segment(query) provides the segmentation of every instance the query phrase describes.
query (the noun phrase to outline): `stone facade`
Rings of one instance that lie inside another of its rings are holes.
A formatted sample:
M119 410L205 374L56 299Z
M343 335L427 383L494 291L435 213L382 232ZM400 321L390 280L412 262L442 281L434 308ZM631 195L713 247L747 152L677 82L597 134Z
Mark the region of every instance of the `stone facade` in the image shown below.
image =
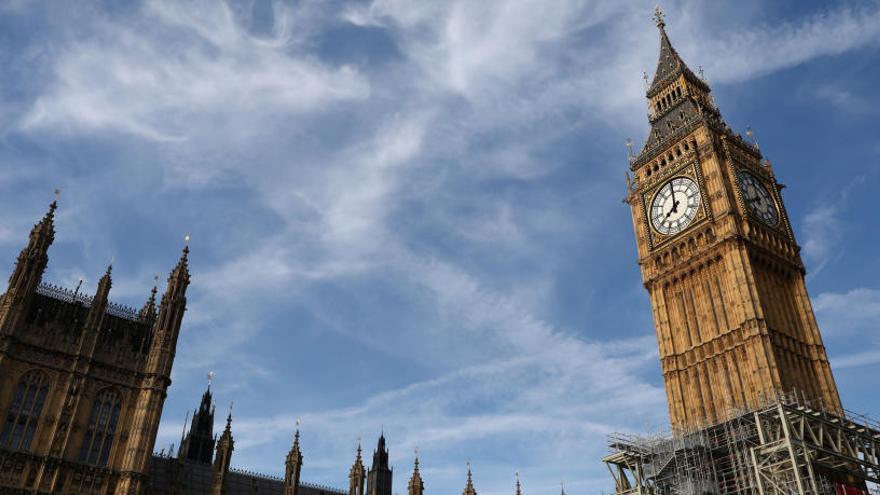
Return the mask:
M755 409L765 400L781 393L793 393L829 412L841 412L840 400L804 282L804 268L774 171L755 143L748 142L728 128L714 102L708 84L689 69L673 47L667 35L661 13L656 19L660 32L660 56L654 78L647 92L651 130L641 153L630 157L632 180L627 175L627 201L631 208L643 281L651 300L672 426L678 430L691 430L726 420L737 411Z
M189 283L187 247L169 276L166 290L157 306L155 287L140 311L113 304L108 298L112 283L111 266L100 279L95 295L90 296L43 283L42 276L49 260L48 251L54 239L54 217L56 206L54 202L42 220L33 227L27 246L20 253L5 293L0 298L0 477L3 493L142 493L171 373L181 321L186 307L186 290Z

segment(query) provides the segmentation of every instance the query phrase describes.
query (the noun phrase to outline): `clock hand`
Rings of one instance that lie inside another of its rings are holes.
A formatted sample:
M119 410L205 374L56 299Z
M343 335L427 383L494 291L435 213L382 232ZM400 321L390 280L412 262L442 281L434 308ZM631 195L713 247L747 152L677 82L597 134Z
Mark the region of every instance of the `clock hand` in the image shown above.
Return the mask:
M673 202L673 204L671 210L667 213L665 218L668 219L671 214L677 212L677 207L679 203L675 198L675 193L674 191L672 182L670 180L669 184L670 196Z
M665 218L668 219L671 214L673 213L677 213L677 206L679 205L679 201L676 201L674 197L674 192L673 195L673 205L670 211L667 213Z

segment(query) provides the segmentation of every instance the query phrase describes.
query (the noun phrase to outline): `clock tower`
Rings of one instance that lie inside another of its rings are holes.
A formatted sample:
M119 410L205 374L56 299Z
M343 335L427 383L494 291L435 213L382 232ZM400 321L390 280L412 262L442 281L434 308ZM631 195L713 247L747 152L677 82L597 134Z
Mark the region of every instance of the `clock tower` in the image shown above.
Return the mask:
M629 159L633 179L628 181L627 201L631 209L643 282L651 301L671 421L676 430L690 430L727 420L732 414L756 408L782 394L795 394L818 409L839 413L843 410L805 285L805 270L780 192L783 188L757 147L732 131L724 122L705 81L690 70L673 47L666 32L662 13L658 10L655 17L660 35L660 54L655 75L647 91L650 133L641 151Z

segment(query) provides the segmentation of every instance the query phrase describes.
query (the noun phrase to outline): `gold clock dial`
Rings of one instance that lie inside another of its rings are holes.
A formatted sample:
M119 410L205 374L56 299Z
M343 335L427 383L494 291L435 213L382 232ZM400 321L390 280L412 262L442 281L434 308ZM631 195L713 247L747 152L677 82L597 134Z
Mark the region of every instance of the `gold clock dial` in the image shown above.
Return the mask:
M745 171L738 171L737 176L738 183L742 194L743 200L751 214L763 222L772 226L776 226L779 221L779 213L775 203L770 193L761 181L756 177L750 173Z
M654 197L650 209L650 219L655 230L661 234L668 235L677 234L687 227L696 217L701 201L701 197L698 185L692 179L685 177L676 177L659 188Z

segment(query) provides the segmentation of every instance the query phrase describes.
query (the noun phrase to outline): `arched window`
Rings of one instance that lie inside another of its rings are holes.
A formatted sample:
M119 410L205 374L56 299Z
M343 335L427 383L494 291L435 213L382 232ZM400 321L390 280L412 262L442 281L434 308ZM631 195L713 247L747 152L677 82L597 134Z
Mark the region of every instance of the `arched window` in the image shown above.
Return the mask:
M48 380L44 374L38 371L31 371L22 377L16 389L5 420L0 438L0 447L12 450L29 450L45 400L48 390Z
M94 402L87 428L80 451L80 461L96 466L105 467L108 461L121 408L121 402L117 393L111 389L106 389L97 395Z

